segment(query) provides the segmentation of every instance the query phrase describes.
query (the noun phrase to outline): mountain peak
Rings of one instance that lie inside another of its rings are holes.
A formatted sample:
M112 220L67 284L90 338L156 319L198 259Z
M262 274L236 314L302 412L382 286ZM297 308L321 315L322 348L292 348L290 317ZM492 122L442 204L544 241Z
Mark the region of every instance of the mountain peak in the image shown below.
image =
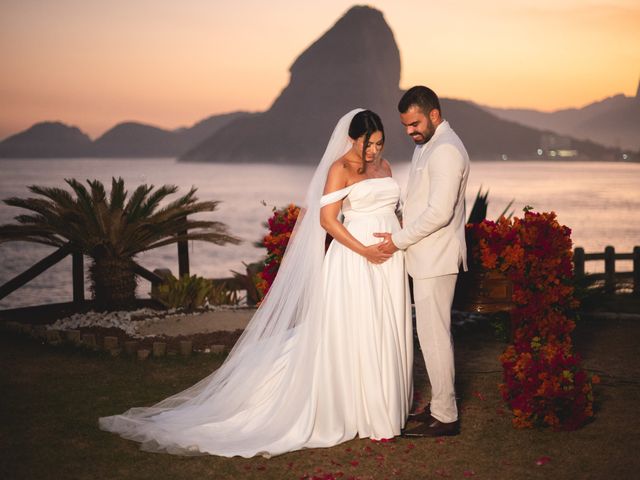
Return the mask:
M351 8L330 28L299 55L290 67L290 81L267 111L245 119L242 124L231 122L181 158L188 160L205 161L254 162L267 161L304 163L317 161L322 152L332 128L338 118L351 109L361 107L372 109L386 119L397 118L396 104L400 94L400 54L392 32L381 11L367 6L357 6ZM410 145L403 133L400 123L396 121L388 124L386 152L399 151L405 156Z

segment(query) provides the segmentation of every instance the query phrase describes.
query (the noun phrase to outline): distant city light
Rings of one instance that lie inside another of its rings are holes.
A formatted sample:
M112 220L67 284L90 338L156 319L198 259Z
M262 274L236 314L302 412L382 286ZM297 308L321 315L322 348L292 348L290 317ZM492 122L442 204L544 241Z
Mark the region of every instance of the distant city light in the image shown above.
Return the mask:
M623 160L627 160L628 159L628 155L625 153L623 153L622 156Z
M502 154L501 157L502 160L505 161L509 158L508 157L506 154Z
M538 156L542 156L543 155L543 151L542 149L538 149L537 152Z

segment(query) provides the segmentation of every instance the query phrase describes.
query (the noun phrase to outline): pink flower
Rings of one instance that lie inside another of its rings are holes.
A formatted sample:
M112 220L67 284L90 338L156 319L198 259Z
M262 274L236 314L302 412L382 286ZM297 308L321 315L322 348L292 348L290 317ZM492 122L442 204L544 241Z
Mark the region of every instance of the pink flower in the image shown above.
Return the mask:
M535 463L537 466L541 466L545 465L551 461L551 458L547 456L543 456L539 458L538 458Z

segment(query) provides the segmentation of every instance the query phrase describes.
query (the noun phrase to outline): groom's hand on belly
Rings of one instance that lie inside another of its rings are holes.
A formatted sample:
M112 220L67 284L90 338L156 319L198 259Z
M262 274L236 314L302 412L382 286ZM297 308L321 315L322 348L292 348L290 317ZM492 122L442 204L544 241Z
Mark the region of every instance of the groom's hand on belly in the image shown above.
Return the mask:
M387 232L382 232L378 233L373 233L374 237L385 239L378 244L378 249L386 253L391 254L395 253L398 249L393 242L391 238L391 234Z

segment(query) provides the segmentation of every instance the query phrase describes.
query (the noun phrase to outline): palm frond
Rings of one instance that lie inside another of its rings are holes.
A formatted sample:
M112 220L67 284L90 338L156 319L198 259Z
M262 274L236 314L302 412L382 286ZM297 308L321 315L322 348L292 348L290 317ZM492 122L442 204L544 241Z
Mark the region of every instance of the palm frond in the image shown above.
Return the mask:
M197 190L195 187L192 187L188 193L171 202L164 207L161 211L166 211L179 209L184 208L198 201L197 197L194 196Z
M17 222L24 225L34 224L38 225L46 223L48 221L46 217L42 215L38 214L32 215L22 214L14 217Z
M124 203L127 196L127 192L124 187L124 180L120 177L116 180L114 176L112 179L112 186L110 194L109 208L111 212L120 210L124 210Z
M52 212L52 202L39 198L25 198L25 199L14 197L4 199L4 203L10 206L21 208L35 212L45 216Z
M24 241L38 243L55 246L61 246L67 243L66 239L60 236L55 232L41 226L27 225L2 225L0 228L0 243L4 243L10 241Z
M134 221L138 218L140 218L139 212L142 205L145 199L148 194L154 187L153 185L149 186L145 184L136 188L126 205L125 210L130 222Z
M96 215L96 210L91 196L86 187L75 179L65 179L65 182L72 188L76 195L76 207L80 215L84 216L85 227L90 234L97 235L103 231L100 223Z
M63 208L71 208L74 203L73 198L69 192L63 189L55 187L45 187L33 185L27 187L32 192L50 199L53 205L56 205Z
M174 185L164 185L151 194L146 200L141 207L139 211L139 215L143 217L147 217L153 214L153 213L159 205L162 200L169 195L174 193L177 191L178 187Z
M86 181L89 186L91 191L91 195L94 205L100 204L102 203L106 203L106 192L103 184L98 180L91 180L87 179Z

